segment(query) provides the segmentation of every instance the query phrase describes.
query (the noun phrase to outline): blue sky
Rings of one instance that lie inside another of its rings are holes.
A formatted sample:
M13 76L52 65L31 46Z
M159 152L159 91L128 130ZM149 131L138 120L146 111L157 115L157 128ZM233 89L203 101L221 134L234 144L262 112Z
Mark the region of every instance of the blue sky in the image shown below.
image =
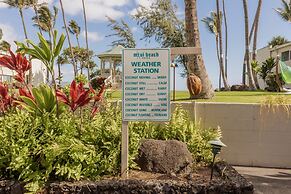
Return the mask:
M105 36L111 33L107 26L106 15L116 19L122 18L129 22L135 34L136 39L139 40L143 33L130 18L129 14L135 10L139 4L148 6L151 0L86 0L87 6L89 25L89 45L97 54L109 49L112 38L106 38ZM244 52L244 18L242 4L242 0L225 0L228 14L229 38L229 80L230 84L239 84L241 81L242 63ZM276 35L282 35L291 41L291 24L285 22L275 13L274 9L281 6L281 0L265 0L263 3L258 40L258 48L264 47L271 38ZM215 42L214 37L206 29L201 21L199 24L204 61L210 78L216 88L218 84L218 65L216 57ZM4 39L10 41L17 40L22 41L24 37L20 18L16 9L11 9L0 3L0 27L4 32ZM81 5L81 0L63 0L66 13L67 21L74 18L83 28L83 21ZM200 20L207 15L213 10L215 10L215 0L197 0L198 12L198 16ZM31 18L34 12L30 9L26 9L24 13L29 34L29 38L35 40L37 29L32 26ZM257 5L257 0L250 0L249 5L250 23L252 23L255 13ZM67 64L63 69L66 81L72 79L72 68ZM175 0L179 8L178 13L179 17L184 18L184 0ZM142 41L138 41L138 48L152 48L158 46L153 42L149 43ZM185 80L178 75L177 88L180 90L186 90ZM56 25L57 29L62 30L62 22L61 13L59 13L59 17ZM41 0L58 7L59 5L57 0ZM84 46L84 38L82 35L81 42ZM183 70L178 68L177 75ZM74 37L71 37L76 45ZM96 58L97 64L99 64L99 60Z

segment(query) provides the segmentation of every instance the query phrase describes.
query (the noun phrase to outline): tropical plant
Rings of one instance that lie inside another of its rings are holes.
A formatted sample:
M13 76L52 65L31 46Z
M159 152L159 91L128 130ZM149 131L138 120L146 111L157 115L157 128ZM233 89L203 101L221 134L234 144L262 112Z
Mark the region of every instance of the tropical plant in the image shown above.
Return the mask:
M42 116L33 115L23 110L8 112L5 117L0 117L0 136L2 137L0 143L0 178L7 179L17 179L24 183L27 190L34 193L38 192L44 187L47 182L53 181L91 180L93 181L103 176L116 176L120 173L121 133L120 129L122 124L121 115L121 108L113 104L105 104L101 111L96 113L95 117L91 119L90 112L85 111L82 135L78 135L79 121L80 118L73 116L71 112L66 112L58 118L53 114L46 113ZM180 107L173 112L171 120L165 124L158 124L147 122L132 122L129 126L129 166L131 169L136 167L134 160L137 156L140 140L144 138L152 139L171 140L178 140L186 143L195 160L194 165L204 163L209 164L212 158L211 148L207 141L221 136L221 131L216 129L207 129L203 128L190 119L189 114Z
M3 0L2 2L8 5L9 5L10 8L14 8L18 9L19 14L21 19L24 35L25 39L28 39L28 35L26 26L23 13L23 10L29 8L31 6L31 2L30 4L29 0ZM30 68L29 73L29 84L32 80L32 71Z
M54 29L58 13L58 11L57 7L54 6L53 9L53 14L50 10L48 6L43 5L37 9L37 15L32 18L34 25L43 31L47 32L49 36L49 45L52 46L52 42L53 34ZM47 68L47 76L46 78L48 84L49 82L49 71Z
M89 103L91 99L90 94L90 90L86 90L84 87L83 83L81 83L77 84L75 80L71 83L70 90L70 95L68 96L63 92L61 90L57 90L57 97L60 102L62 102L70 107L71 111L74 112L79 108L84 106L88 104Z
M4 115L6 111L13 106L13 98L9 93L8 85L1 82L0 83L0 117L3 113Z
M116 37L120 38L117 40L113 40L111 44L113 45L111 46L116 46L120 45L126 48L135 48L136 46L136 42L133 35L132 31L127 23L123 20L120 21L120 23L117 21L109 17L107 17L108 21L109 21L109 25L108 26L112 29L110 30L115 32L114 33L106 36L107 37Z
M250 59L250 55L249 44L250 46L249 37L249 24L248 7L248 0L242 0L243 2L244 15L245 31L245 62L247 70L248 80L249 83L248 83L251 90L255 90L256 88L254 81L252 68L251 66Z
M19 98L22 100L18 102L18 103L31 114L41 117L47 114L52 114L57 112L55 111L59 111L58 113L59 115L63 111L59 106L58 110L57 110L55 94L51 88L49 86L45 85L41 85L40 87L34 88L30 91L22 88L19 89Z
M157 1L147 8L147 7L140 6L137 10L137 12L132 16L134 20L136 20L138 25L142 28L144 34L142 39L150 42L154 38L155 41L160 44L160 46L164 48L177 47L186 47L185 28L184 21L177 16L177 8L176 4L172 4L172 1L168 0L160 0L162 1ZM186 75L188 70L187 61L187 56L177 56L176 62L183 65L185 69Z
M209 17L206 17L201 20L205 25L209 32L215 35L216 51L218 61L219 65L220 72L219 77L219 89L221 89L221 83L222 71L225 72L223 64L220 62L223 62L223 55L220 50L220 47L222 47L222 42L220 41L221 35L219 35L218 28L219 25L221 28L221 22L222 24L221 17L222 13L220 11L220 16L219 18L220 22L218 22L218 16L216 12L211 12ZM225 78L226 78L226 74L224 73ZM223 70L221 70L221 67L223 67ZM225 80L226 82L226 79L222 79ZM227 87L226 88L227 90Z
M279 46L285 44L289 42L288 39L284 38L286 37L280 36L275 36L275 38L274 36L270 42L268 42L268 46L274 48L272 47Z
M48 32L50 39L51 42L52 40L52 36L56 21L58 13L58 8L54 6L53 7L53 12L51 12L48 6L42 6L37 9L37 11L38 15L33 17L32 19L34 23L34 27L35 26L39 28L43 31Z
M206 70L203 59L202 54L199 54L188 58L188 76L192 73L193 73L201 79L202 85L202 89L201 93L197 96L191 96L191 98L212 98L214 95L214 90L213 90L211 82L206 71ZM185 16L186 28L187 46L201 47L200 41L200 37L198 25L197 8L196 4L196 0L184 0L185 4Z
M279 8L275 9L275 10L283 20L287 22L291 22L291 4L290 0L289 2L286 0L281 0L282 4L282 8Z
M23 84L25 84L25 78L26 72L30 70L31 68L31 64L26 58L26 57L19 53L18 53L15 55L10 49L9 51L10 55L5 55L1 57L0 58L0 66L2 66L14 71L17 73L14 77L14 79Z
M58 84L60 87L63 77L63 76L61 72L61 65L68 63L68 61L61 55L59 56L58 57L56 61L58 68L58 76L57 81L58 79Z
M72 62L74 73L74 77L78 76L77 75L77 65L74 58L74 54L72 48L71 40L70 37L69 32L66 21L64 9L62 0L59 0L60 5L62 13L63 22L67 37L70 50L72 58Z
M79 36L81 32L81 28L75 20L71 20L69 21L69 25L68 29L71 34L75 35L78 47L80 47Z

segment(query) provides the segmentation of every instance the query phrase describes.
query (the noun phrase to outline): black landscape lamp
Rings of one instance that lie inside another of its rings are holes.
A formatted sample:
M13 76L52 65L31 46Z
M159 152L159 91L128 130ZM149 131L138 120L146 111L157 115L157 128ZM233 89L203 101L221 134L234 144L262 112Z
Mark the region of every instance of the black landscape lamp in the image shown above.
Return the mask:
M212 180L213 174L214 164L216 156L216 155L220 153L222 147L226 147L226 146L223 142L222 143L220 139L216 139L212 140L208 142L212 147L213 159L212 163L211 176L210 180Z

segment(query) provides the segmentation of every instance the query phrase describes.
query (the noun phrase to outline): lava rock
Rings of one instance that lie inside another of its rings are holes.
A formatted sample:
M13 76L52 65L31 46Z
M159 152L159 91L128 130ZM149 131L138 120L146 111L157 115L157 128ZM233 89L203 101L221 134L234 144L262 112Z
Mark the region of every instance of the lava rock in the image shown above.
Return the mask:
M185 143L174 140L163 141L161 140L142 140L141 145L139 149L139 154L136 161L139 166L143 171L163 173L167 174L176 173L176 174L181 173L187 173L191 172L191 167L193 160L193 158L187 147Z
M248 91L249 89L250 88L246 85L234 85L231 87L231 91Z

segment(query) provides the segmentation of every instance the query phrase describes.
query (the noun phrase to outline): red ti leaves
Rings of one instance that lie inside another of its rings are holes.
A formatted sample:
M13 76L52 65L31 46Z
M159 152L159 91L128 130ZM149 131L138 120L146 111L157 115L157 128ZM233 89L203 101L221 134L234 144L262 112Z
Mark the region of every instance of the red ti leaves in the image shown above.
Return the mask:
M83 85L82 83L78 84L77 84L75 80L71 83L70 90L70 95L68 96L61 91L59 90L57 90L56 95L57 93L58 100L70 106L71 110L74 112L75 112L77 108L82 107L86 105L90 102L91 99L90 94L90 90L86 90Z
M25 75L27 71L31 68L31 63L26 59L27 58L19 53L16 54L16 55L10 50L9 49L10 55L11 56L7 55L0 57L0 66L2 66L14 71L17 73L14 78L16 80L20 82L20 83L24 83L25 81Z
M0 84L0 111L2 112L6 111L9 107L11 107L13 102L13 98L9 95L8 90L8 85L4 84L1 81Z

